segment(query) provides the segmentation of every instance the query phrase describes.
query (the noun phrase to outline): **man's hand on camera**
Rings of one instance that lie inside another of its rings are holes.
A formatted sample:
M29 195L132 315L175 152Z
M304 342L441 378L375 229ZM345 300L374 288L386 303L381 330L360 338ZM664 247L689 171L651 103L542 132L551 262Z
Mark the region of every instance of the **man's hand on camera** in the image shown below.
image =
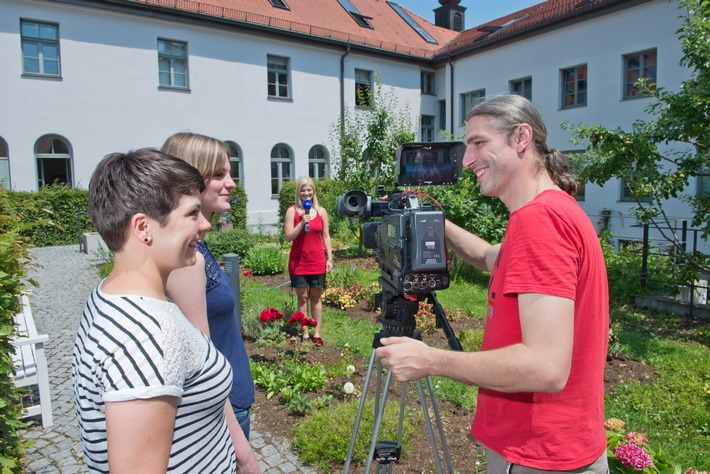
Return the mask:
M391 369L394 376L400 382L404 382L418 380L429 375L427 364L429 360L426 354L430 348L422 342L408 337L388 337L380 340L382 347L376 348L376 356L379 357L382 363Z

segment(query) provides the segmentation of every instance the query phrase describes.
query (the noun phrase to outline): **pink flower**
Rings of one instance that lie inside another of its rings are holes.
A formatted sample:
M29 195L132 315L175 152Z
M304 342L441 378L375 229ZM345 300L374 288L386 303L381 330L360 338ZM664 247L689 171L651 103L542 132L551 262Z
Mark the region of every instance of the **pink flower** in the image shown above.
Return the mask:
M292 343L296 343L297 342L297 338L296 337L292 337L288 340Z
M283 318L283 314L279 312L276 308L267 308L260 313L260 320L263 322L268 322L275 321L279 319Z
M636 470L641 470L647 467L653 467L653 462L649 454L641 447L635 444L621 444L614 449L614 454L624 466L628 466L632 467Z
M606 430L615 431L620 431L624 430L625 425L624 421L621 420L617 418L609 418L604 424L604 426Z
M625 437L625 441L640 446L648 444L648 439L644 434L636 432L629 432Z
M303 312L297 311L292 314L292 315L287 322L293 324L301 321L306 317Z

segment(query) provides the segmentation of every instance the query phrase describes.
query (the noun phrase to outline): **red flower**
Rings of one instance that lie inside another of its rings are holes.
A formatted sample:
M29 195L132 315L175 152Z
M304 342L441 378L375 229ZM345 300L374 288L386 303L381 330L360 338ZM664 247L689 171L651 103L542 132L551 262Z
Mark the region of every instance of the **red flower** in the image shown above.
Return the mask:
M297 311L292 314L292 315L287 322L292 324L298 322L300 322L306 317L303 312Z
M301 326L305 327L307 326L311 327L315 327L317 326L317 322L313 318L307 317L304 316L300 321Z
M276 308L267 308L260 313L260 320L263 322L268 322L275 321L279 319L283 318L283 314L279 312Z
M251 272L249 271L244 271L243 274L245 277L249 277L251 274Z

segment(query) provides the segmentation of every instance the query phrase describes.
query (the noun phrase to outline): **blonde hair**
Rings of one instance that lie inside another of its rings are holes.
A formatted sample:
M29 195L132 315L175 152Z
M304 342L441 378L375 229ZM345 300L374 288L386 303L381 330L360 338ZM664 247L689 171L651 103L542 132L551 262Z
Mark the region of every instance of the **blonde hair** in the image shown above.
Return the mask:
M229 155L228 149L225 143L214 138L190 132L178 132L169 137L162 146L161 151L181 159L198 169L204 179L208 180L222 173L224 168L224 161Z
M315 208L319 207L317 196L316 189L313 179L307 176L304 176L299 178L296 182L295 195L295 202L297 207L303 208L303 204L302 200L300 196L301 190L305 185L311 185L313 189L312 207Z

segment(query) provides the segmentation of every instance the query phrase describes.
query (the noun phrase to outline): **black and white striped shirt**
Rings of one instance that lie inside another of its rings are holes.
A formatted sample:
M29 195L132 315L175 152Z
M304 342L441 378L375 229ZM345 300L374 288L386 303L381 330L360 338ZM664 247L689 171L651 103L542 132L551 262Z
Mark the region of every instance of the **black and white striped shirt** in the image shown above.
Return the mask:
M109 472L104 403L168 396L179 397L168 469L169 473L236 473L236 458L223 411L232 383L232 371L228 363L203 334L191 325L173 303L141 296L118 296L102 293L100 283L92 293L85 306L73 352L73 366L74 398L87 465L91 472Z

